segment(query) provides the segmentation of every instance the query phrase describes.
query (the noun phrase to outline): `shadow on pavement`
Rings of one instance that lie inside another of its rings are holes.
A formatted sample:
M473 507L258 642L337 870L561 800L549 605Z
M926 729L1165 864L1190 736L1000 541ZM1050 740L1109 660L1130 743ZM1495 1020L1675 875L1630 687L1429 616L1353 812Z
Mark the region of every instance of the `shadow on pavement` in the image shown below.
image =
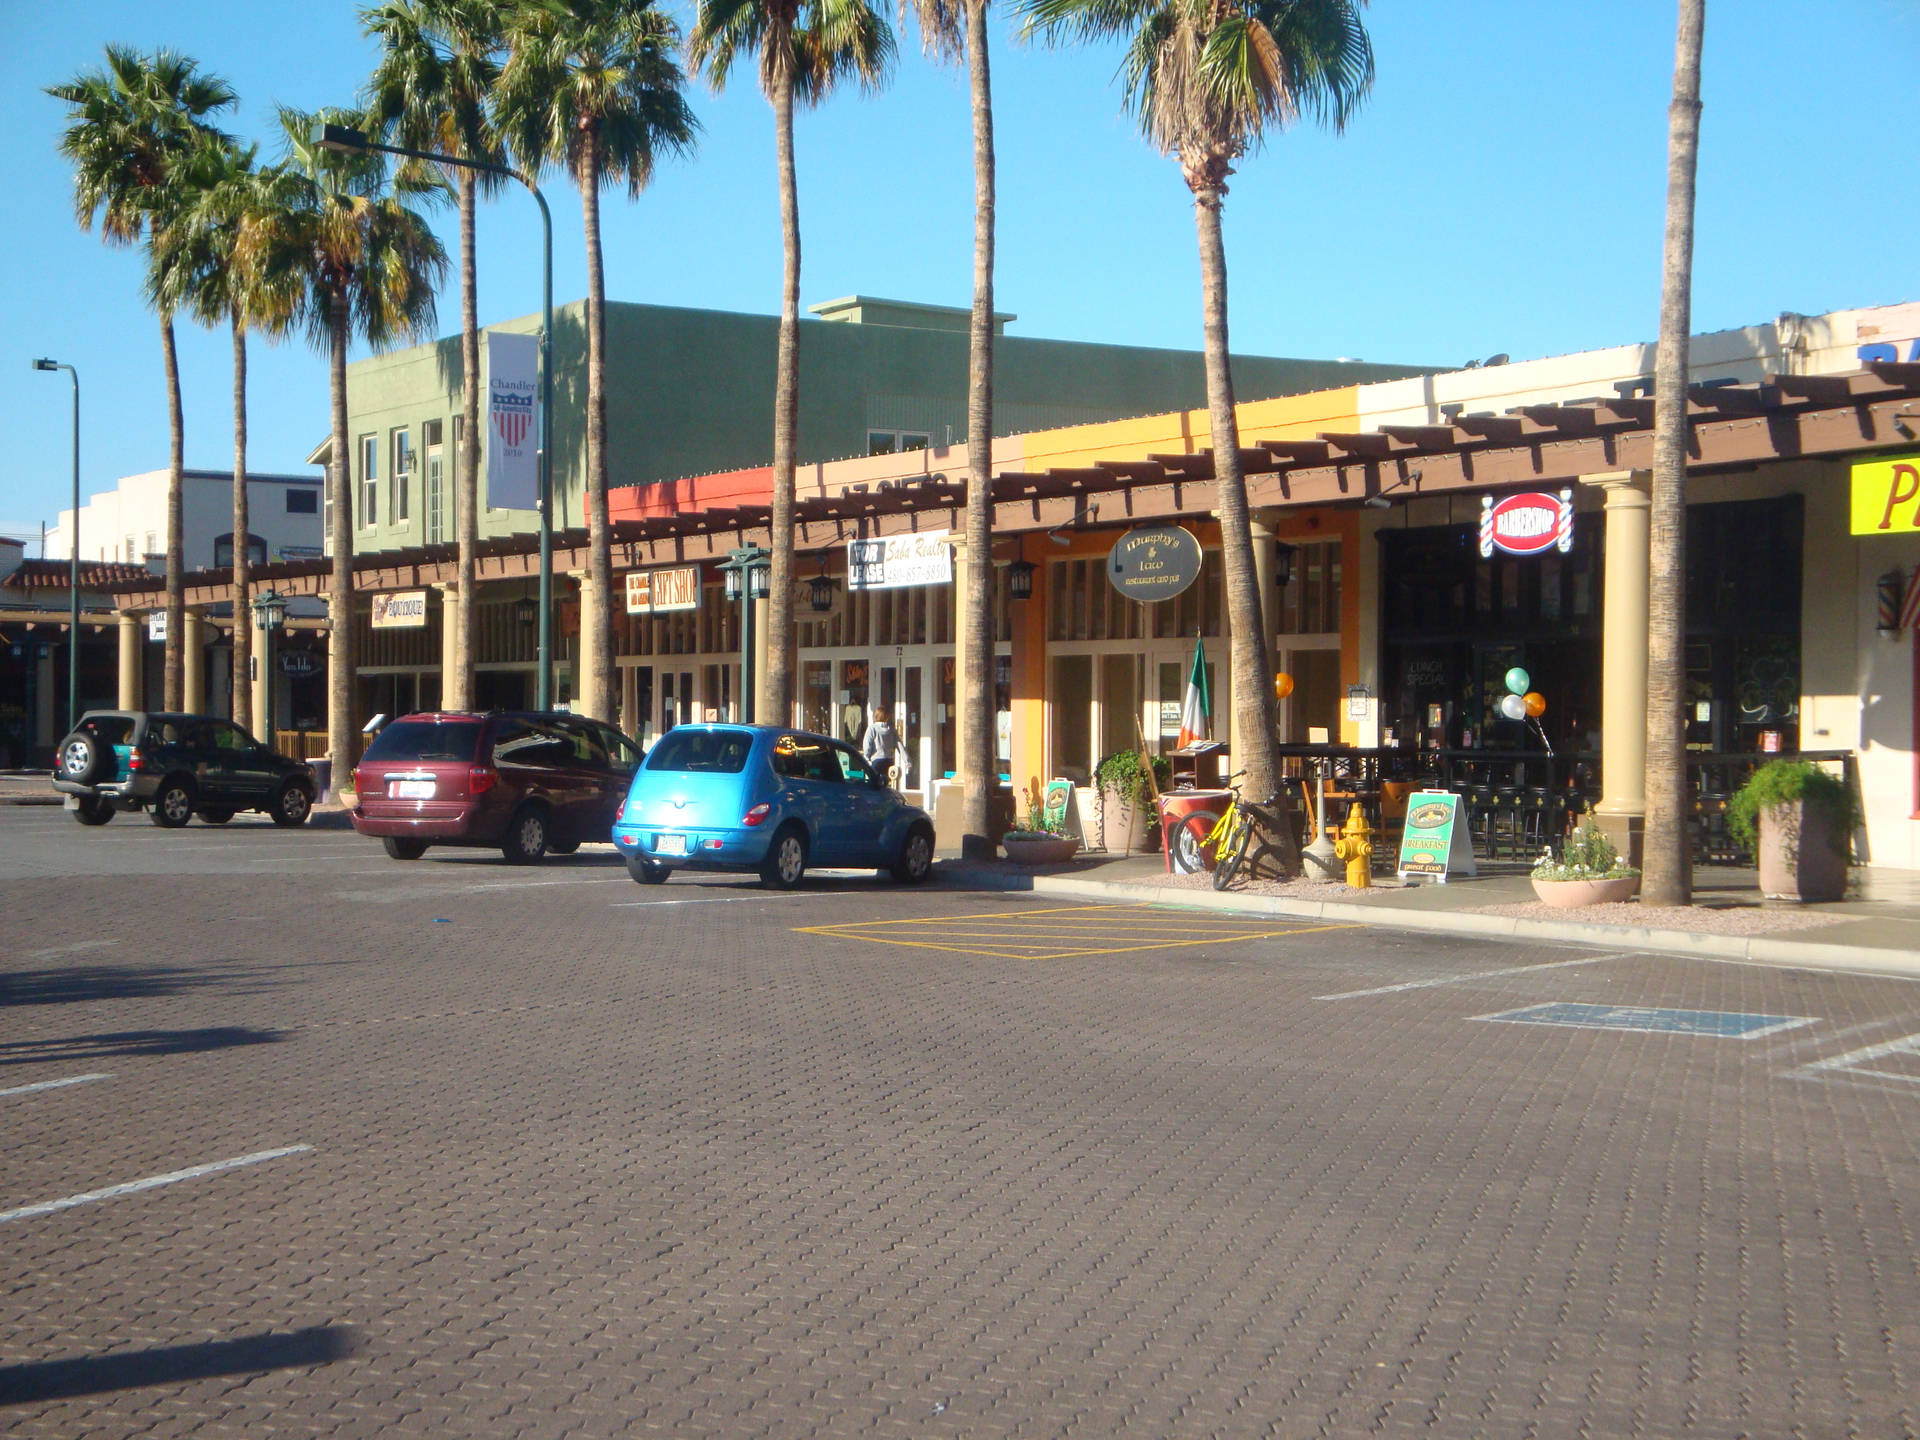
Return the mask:
M249 973L238 974L167 966L101 966L97 965L0 972L0 1008L27 1005L72 1003L168 995L195 988L253 978Z
M358 1336L349 1326L324 1326L283 1333L165 1347L137 1352L58 1361L0 1366L0 1405L21 1405L183 1381L325 1364L352 1357L362 1347Z
M113 1056L156 1056L202 1052L255 1044L276 1043L286 1038L284 1032L233 1026L182 1030L151 1030L105 1033L64 1038L0 1043L0 1066L102 1058Z

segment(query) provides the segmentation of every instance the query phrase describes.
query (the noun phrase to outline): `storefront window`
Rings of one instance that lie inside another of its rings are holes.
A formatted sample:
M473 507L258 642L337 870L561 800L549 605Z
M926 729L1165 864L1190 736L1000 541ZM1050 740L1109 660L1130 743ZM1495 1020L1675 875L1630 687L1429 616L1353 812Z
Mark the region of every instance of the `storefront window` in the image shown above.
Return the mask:
M1050 751L1054 775L1085 783L1092 772L1091 735L1093 687L1093 657L1086 655L1063 655L1054 657L1051 663L1052 678L1049 710L1051 721Z

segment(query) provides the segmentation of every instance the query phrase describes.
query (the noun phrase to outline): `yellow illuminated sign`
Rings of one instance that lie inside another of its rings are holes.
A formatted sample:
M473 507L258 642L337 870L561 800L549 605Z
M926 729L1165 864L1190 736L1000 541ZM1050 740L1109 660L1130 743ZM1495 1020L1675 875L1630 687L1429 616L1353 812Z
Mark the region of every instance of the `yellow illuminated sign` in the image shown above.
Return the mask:
M1920 455L1860 463L1851 467L1851 533L1855 535L1920 533Z

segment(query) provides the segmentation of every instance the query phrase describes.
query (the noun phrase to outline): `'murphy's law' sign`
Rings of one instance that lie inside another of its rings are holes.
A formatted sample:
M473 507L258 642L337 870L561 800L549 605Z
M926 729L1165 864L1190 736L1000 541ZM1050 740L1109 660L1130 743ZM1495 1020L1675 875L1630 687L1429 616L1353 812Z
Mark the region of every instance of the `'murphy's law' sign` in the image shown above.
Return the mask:
M1920 455L1859 463L1851 466L1851 533L1855 535L1886 534L1912 534L1920 531Z
M537 390L538 340L535 336L497 332L487 332L487 501L488 507L525 510L538 508L538 466L539 424Z

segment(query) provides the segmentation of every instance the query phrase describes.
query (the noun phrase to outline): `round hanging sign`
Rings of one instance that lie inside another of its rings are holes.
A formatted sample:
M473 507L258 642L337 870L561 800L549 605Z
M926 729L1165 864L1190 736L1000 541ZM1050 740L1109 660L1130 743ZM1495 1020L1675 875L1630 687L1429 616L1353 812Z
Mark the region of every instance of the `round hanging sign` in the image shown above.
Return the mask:
M1116 590L1131 599L1147 602L1169 599L1183 592L1199 577L1203 555L1198 541L1185 529L1175 526L1151 526L1130 530L1118 540L1108 555L1108 577Z

